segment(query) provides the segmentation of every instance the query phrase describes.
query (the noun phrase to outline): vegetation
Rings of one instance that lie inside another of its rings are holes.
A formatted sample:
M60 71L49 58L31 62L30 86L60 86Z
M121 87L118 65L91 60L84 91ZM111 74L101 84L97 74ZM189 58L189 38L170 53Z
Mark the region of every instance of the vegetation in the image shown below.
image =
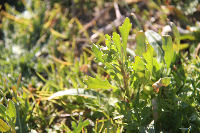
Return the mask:
M103 0L83 0L70 1L54 0L50 1L46 0L42 1L38 0L24 0L15 2L7 1L1 3L0 48L0 132L17 132L21 133L28 132L71 132L75 133L96 132L94 133L107 132L115 133L125 132L129 133L136 132L178 132L200 132L200 74L200 60L199 56L200 42L200 27L199 23L200 7L198 0L193 0L186 2L178 0L150 0L146 1L138 0L109 1Z

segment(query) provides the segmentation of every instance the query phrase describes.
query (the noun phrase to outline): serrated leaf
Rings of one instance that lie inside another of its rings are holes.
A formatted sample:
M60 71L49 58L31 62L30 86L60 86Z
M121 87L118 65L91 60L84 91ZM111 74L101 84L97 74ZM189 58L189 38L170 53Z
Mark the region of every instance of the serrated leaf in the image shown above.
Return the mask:
M172 38L170 36L166 35L167 36L163 36L162 39L163 44L162 47L164 51L164 59L167 66L167 68L169 68L173 59L174 55L173 45L172 42Z
M137 71L135 72L140 71L141 71L145 69L145 66L143 65L145 65L141 57L137 56L135 56L135 60L133 64L132 62L132 66L133 70Z
M162 40L161 36L157 33L151 30L147 30L145 33L145 35L149 44L152 46L157 55L157 58L158 62L162 62L161 61L163 58L164 52L163 54L162 45Z
M111 46L111 38L107 33L105 36L105 43L106 45L110 50Z
M101 57L103 57L103 53L97 45L93 44L92 49L92 50L94 53L97 61L102 62L104 62L103 58Z
M77 125L76 122L72 121L71 124L73 129L76 129Z
M126 18L123 24L121 24L123 25L119 27L120 32L121 34L123 47L124 53L126 53L127 43L129 33L131 29L132 25L130 22L129 18Z
M16 110L14 102L11 100L9 100L8 105L6 111L6 115L13 119L14 120L14 124L16 120Z
M146 67L148 71L149 69L150 74L152 74L153 66L153 53L154 51L150 44L147 43L146 48L147 46L147 50L144 54L143 52L143 56L146 62Z
M141 31L137 33L136 36L136 54L140 56L143 56L141 55L145 52L146 46L145 37L146 39L144 32Z
M0 115L5 116L6 112L6 107L2 104L0 104Z
M0 131L2 132L6 132L10 130L10 128L6 122L4 122L1 118L0 121Z
M115 87L111 85L108 81L109 80L104 80L99 78L95 78L89 77L89 78L86 82L88 89L111 89L115 88Z
M120 39L120 35L115 32L113 32L113 37L112 38L113 42L117 49L119 56L121 53L121 45L122 47Z

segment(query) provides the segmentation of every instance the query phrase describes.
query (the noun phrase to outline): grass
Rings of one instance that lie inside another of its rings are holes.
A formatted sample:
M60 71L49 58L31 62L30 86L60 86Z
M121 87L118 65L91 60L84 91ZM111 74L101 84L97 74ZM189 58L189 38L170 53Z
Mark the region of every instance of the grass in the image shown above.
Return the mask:
M119 10L123 16L128 16L119 27L113 27L112 31L108 31L108 34L100 33L94 41L90 37L102 27L106 26L113 22L118 9L114 6L112 1L94 1L90 0L80 1L46 1L34 0L29 3L26 1L19 2L14 4L5 4L5 10L0 11L2 16L0 39L0 120L0 132L72 132L76 133L81 132L181 132L200 132L199 98L200 78L199 73L200 69L199 48L198 50L199 38L199 33L198 17L194 15L199 13L198 4L194 4L196 0L190 1L190 6L186 6L182 1L171 1L171 3L156 1L142 1L129 3L118 1ZM167 35L163 35L162 28L168 25L171 29ZM108 10L100 18L96 14L100 13L104 8ZM94 24L92 20L95 17L98 19ZM89 23L91 25L88 29L86 26ZM168 23L171 21L175 23Z

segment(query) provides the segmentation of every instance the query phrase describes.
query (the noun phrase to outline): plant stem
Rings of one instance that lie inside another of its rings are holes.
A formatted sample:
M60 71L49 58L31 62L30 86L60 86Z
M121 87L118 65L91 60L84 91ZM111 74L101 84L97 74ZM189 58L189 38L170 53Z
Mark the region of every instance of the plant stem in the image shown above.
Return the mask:
M128 80L129 80L127 75L125 69L124 63L121 63L121 61L119 61L121 72L121 73L123 77L123 87L126 92L126 96L130 97L130 95L128 85Z

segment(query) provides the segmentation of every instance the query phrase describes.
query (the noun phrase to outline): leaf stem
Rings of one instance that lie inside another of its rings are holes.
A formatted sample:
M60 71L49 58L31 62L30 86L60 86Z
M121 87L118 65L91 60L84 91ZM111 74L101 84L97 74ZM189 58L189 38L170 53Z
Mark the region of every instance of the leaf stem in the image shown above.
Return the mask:
M128 77L127 72L126 74L124 63L123 64L120 60L119 62L121 71L121 73L123 77L123 87L126 92L125 91L126 95L126 96L130 97L130 95L128 85L128 79L129 81Z

